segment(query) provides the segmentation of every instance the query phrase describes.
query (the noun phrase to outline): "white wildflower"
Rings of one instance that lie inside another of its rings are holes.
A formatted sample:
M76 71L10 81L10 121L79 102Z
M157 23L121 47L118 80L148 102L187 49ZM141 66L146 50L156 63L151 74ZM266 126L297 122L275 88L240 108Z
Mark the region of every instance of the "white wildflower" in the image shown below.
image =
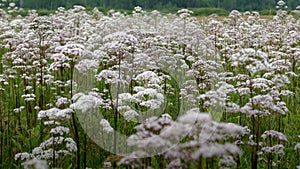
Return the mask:
M114 131L114 129L113 129L108 121L104 119L101 119L100 124L100 126L104 129L102 130L108 133L110 133Z

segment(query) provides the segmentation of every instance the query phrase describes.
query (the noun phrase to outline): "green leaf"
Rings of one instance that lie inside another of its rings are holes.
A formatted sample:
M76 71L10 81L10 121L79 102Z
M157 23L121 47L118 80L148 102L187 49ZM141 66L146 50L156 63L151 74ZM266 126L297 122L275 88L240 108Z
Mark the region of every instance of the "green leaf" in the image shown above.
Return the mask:
M68 169L72 169L72 164L71 164L66 168Z
M14 139L12 139L13 143L18 149L21 153L22 151L23 153L22 146L19 142Z

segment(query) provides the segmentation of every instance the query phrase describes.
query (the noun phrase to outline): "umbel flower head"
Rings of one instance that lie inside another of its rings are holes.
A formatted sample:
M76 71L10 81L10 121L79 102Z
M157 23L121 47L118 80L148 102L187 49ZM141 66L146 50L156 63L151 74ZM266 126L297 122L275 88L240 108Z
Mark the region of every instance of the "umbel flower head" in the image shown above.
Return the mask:
M229 157L229 156L242 153L239 147L233 143L226 142L227 139L238 137L248 133L248 129L232 123L219 123L212 120L211 116L207 113L200 113L198 108L190 110L178 118L178 121L171 120L168 116L156 117L152 117L145 121L147 122L136 127L137 133L129 137L128 144L138 148L135 152L124 158L118 163L121 165L138 165L137 161L133 158L143 158L150 154L156 153L163 149L167 150L161 153L163 158L171 160L170 166L175 165L175 161L179 165L181 161L190 162L199 160L200 157L206 158L219 157ZM180 141L184 137L188 137L184 141Z

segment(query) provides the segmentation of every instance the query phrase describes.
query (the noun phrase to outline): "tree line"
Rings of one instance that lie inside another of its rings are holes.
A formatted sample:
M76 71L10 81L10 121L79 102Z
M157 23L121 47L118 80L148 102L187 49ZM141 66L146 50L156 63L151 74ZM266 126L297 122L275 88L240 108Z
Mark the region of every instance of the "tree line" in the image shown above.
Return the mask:
M203 7L208 8L220 8L228 10L236 9L241 11L254 10L275 9L277 0L224 0L191 0L187 1L177 0L67 0L63 1L59 0L15 0L14 2L19 6L24 8L45 9L55 9L60 6L64 7L69 8L76 4L82 5L86 7L99 7L105 9L122 9L131 10L136 6L140 6L145 9L163 9L186 8L199 8ZM289 9L294 9L300 4L298 0L286 0L287 5ZM9 1L6 2L8 5Z

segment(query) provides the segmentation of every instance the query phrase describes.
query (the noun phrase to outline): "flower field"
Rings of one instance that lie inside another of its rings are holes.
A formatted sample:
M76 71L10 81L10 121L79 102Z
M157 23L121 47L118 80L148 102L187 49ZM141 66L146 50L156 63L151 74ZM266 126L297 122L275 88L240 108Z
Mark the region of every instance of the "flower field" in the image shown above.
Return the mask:
M88 11L83 6L75 6L71 9L58 8L54 14L40 17L34 9L25 16L15 16L13 11L0 10L0 168L98 168L200 168L253 168L300 168L300 78L300 18L287 14L282 3L278 3L277 15L270 17L262 17L256 12L241 12L234 10L226 18L212 15L205 19L192 17L189 9L178 10L177 14L163 14L158 11L147 12L137 6L130 15L111 10L106 15L96 9Z

